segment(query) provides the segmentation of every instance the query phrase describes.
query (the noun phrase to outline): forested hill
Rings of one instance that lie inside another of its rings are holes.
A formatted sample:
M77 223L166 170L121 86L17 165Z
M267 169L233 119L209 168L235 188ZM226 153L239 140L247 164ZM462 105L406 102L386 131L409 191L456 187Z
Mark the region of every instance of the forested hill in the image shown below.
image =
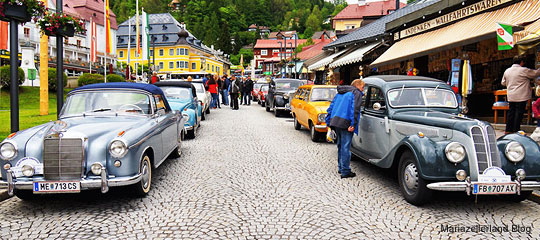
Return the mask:
M188 28L195 36L203 41L208 46L213 45L227 53L234 55L238 53L242 46L256 42L256 34L246 32L249 25L254 24L270 27L271 31L284 30L297 30L301 37L308 38L315 32L324 29L331 29L330 23L325 21L331 16L335 15L346 6L345 0L326 1L322 0L180 0L180 10L174 10L168 6L172 0L139 0L139 7L143 7L147 13L158 13L169 12L180 22L185 22ZM135 14L135 0L110 0L111 7L117 17L118 25ZM235 44L231 43L230 39L235 39Z

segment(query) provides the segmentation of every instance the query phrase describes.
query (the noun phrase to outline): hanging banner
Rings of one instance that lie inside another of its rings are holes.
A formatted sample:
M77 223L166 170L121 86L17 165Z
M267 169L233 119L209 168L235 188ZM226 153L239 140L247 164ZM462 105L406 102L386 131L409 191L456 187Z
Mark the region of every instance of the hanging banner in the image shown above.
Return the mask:
M497 34L498 46L498 50L510 50L514 47L512 26L500 23L496 23L497 28L496 32Z

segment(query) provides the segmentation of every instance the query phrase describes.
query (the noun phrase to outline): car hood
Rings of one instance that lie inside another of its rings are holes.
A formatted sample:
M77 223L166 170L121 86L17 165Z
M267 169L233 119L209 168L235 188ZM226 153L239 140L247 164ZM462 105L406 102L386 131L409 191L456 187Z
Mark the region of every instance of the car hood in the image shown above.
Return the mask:
M326 113L329 106L330 106L331 102L329 101L319 101L315 102L310 102L310 104L316 108L319 112Z
M469 131L470 127L477 125L481 123L481 121L454 114L436 111L416 110L409 111L402 111L395 113L392 117L393 120L415 123L419 124L439 127L443 128L452 129L466 133L470 132ZM488 122L483 124L489 124Z

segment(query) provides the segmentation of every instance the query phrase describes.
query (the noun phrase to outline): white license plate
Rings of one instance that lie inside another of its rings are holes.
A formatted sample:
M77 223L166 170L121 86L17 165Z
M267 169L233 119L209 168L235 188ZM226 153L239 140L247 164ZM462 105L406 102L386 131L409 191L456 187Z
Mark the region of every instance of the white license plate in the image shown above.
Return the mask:
M42 193L76 193L80 192L80 182L78 181L45 181L41 182L34 182L33 185L33 192L37 194Z
M488 194L516 194L516 188L517 188L516 184L512 183L479 183L473 185L473 194L477 194L481 195Z

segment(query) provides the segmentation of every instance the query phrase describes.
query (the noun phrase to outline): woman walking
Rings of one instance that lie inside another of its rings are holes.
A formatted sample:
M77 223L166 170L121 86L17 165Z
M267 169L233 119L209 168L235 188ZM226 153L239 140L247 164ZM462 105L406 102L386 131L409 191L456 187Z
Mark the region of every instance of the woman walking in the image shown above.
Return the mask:
M211 76L207 82L206 83L207 88L208 86L208 91L211 93L212 99L210 106L211 108L216 109L216 106L219 106L220 109L218 98L218 91L217 76Z

